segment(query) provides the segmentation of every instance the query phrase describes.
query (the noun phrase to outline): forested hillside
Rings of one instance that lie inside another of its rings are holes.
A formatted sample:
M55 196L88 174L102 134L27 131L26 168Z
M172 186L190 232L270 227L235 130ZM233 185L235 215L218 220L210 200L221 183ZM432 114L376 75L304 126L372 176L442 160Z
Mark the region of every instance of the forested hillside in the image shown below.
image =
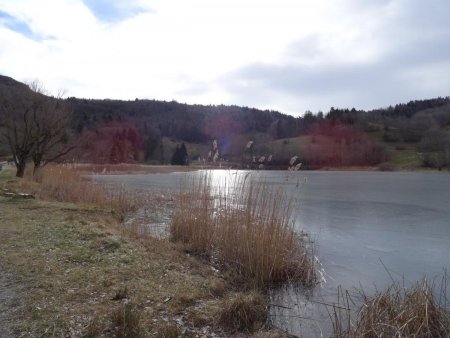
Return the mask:
M64 159L69 160L108 163L127 162L170 163L177 158L182 147L188 153L183 163L214 162L237 167L260 167L287 168L292 157L298 156L297 162L302 162L304 168L348 167L353 166L379 166L385 169L407 168L411 169L423 166L442 168L450 165L450 97L414 101L371 111L331 108L329 112L312 113L307 111L303 116L295 117L278 112L245 107L218 105L190 105L171 101L143 100L137 99L132 101L83 99L71 97L65 100L72 111L72 142L77 148ZM0 76L0 86L24 86L9 78ZM0 150L0 156L7 156L8 151L3 140Z
M208 158L213 139L217 140L220 159L245 166L259 166L259 159L265 165L286 167L291 156L298 156L306 168L316 168L330 166L375 166L384 163L386 169L398 167L413 168L418 166L443 167L449 164L450 99L446 97L427 100L420 100L372 111L331 108L329 112L314 114L308 111L301 117L295 117L274 111L264 111L252 108L233 106L212 106L180 104L174 101L138 100L133 101L68 99L74 110L74 128L89 144L96 143L99 147L93 157L103 161L126 161L128 157L136 161L164 162L169 163L178 143L186 143L190 161L201 159L212 161L213 155ZM108 160L104 149L118 148L118 143L129 144L135 153L130 156L127 152L122 156L111 155ZM85 146L84 157L90 152ZM271 163L266 162L271 154ZM249 141L253 141L248 148Z

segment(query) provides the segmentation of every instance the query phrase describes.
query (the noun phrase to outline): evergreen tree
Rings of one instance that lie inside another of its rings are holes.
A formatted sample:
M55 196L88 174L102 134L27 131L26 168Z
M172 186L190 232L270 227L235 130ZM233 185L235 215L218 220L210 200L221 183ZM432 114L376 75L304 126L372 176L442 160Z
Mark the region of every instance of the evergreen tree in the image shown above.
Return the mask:
M180 161L182 165L187 165L188 163L188 156L187 149L184 142L181 144L180 151Z
M179 145L177 145L175 150L172 156L171 160L171 164L174 165L179 165L180 159L180 149Z
M188 163L188 156L186 147L184 143L182 143L180 147L180 145L177 145L175 150L172 156L171 160L171 164L174 165L187 165Z

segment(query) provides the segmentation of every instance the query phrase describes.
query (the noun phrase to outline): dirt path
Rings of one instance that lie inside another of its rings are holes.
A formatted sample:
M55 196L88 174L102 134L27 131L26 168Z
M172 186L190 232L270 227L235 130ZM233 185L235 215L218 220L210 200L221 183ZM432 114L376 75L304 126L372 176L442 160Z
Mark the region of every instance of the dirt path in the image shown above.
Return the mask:
M0 264L0 337L7 338L14 337L13 333L14 313L18 308L20 304L19 291L20 293L20 287L14 280L13 276L5 271Z

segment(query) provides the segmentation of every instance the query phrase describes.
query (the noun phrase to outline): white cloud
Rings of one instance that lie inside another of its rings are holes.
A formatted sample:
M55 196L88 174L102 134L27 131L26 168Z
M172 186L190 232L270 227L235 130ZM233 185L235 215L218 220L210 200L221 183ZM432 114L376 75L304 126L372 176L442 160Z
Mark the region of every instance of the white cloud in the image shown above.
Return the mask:
M422 5L416 0L412 4L404 0L359 2L355 0L316 1L304 0L215 0L137 0L130 3L128 12L124 6L129 2L118 1L103 11L98 5L93 12L82 0L17 0L2 3L0 10L27 23L34 32L43 38L37 42L0 25L0 73L14 77L19 80L39 78L53 91L66 87L70 96L130 99L139 98L174 99L187 103L237 104L276 109L292 113L312 109L326 110L332 105L362 106L385 105L382 95L389 90L381 90L380 97L369 98L349 81L343 91L337 91L331 86L304 88L296 83L294 70L300 70L299 78L325 79L327 69L364 69L377 71L393 57L396 45L410 47L411 53L420 53L413 47L418 38L409 31ZM436 77L436 73L443 72L448 75L449 68L445 58L437 63L421 66L413 72L404 67L404 77L421 83L408 93L392 90L397 96L389 96L389 100L402 100L413 95L438 93L435 87L448 85L443 77ZM423 40L431 41L449 26L444 20L438 20L437 24L420 31ZM254 65L269 69L256 76L241 71ZM116 16L118 8L129 14L120 17ZM433 0L431 11L442 2ZM371 73L369 78L380 79Z

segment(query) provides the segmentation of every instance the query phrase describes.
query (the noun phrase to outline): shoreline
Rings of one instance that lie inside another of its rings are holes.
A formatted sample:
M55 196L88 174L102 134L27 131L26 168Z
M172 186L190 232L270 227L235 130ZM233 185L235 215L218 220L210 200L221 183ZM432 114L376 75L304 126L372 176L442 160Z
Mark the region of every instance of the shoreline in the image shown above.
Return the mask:
M271 168L257 169L237 168L230 166L219 166L210 164L206 165L200 164L181 165L159 164L158 165L138 163L134 164L130 163L108 164L80 163L75 163L71 164L64 164L86 174L92 174L115 175L140 173L145 174L159 174L191 172L203 170L224 170L261 171L282 171L289 172L288 167L284 168ZM413 168L392 168L384 170L377 166L337 166L326 166L318 168L302 168L298 171L311 172L346 172L344 171L353 172L359 171L364 172L413 172L450 173L450 168L444 168L441 170L434 168L427 168L423 167ZM13 165L3 166L3 171L15 169Z
M1 273L11 277L3 283L0 279L0 295L12 295L21 302L15 310L6 303L1 309L14 311L14 316L8 316L8 325L5 338L10 338L21 335L29 337L41 337L52 333L56 336L78 336L101 337L114 335L132 337L175 337L179 336L214 337L268 336L278 338L291 336L266 324L266 301L264 295L253 290L241 290L205 260L189 254L178 244L164 239L155 238L139 232L139 225L123 226L123 220L105 205L65 202L42 199L38 192L35 199L28 199L0 196L0 250L3 254L0 258ZM243 299L248 305L257 304L259 311L251 325L242 331L221 323L224 310L232 303ZM14 179L11 170L0 172L0 186L20 191L37 187L24 179ZM9 280L18 280L15 285L10 285Z
M176 165L162 165L140 164L75 164L75 168L78 170L96 174L118 174L147 173L151 174L164 173L169 173L190 172L204 170L226 170L259 171L282 171L289 172L286 166L286 169L278 168L252 169L229 167L224 166L204 165L191 164L186 166ZM312 168L303 168L299 170L308 172L321 171L321 172L328 171L346 171L351 172L355 171L374 172L441 172L443 173L450 172L450 168L440 170L432 168L395 168L387 170L383 170L375 166L361 166L339 167L333 167Z

